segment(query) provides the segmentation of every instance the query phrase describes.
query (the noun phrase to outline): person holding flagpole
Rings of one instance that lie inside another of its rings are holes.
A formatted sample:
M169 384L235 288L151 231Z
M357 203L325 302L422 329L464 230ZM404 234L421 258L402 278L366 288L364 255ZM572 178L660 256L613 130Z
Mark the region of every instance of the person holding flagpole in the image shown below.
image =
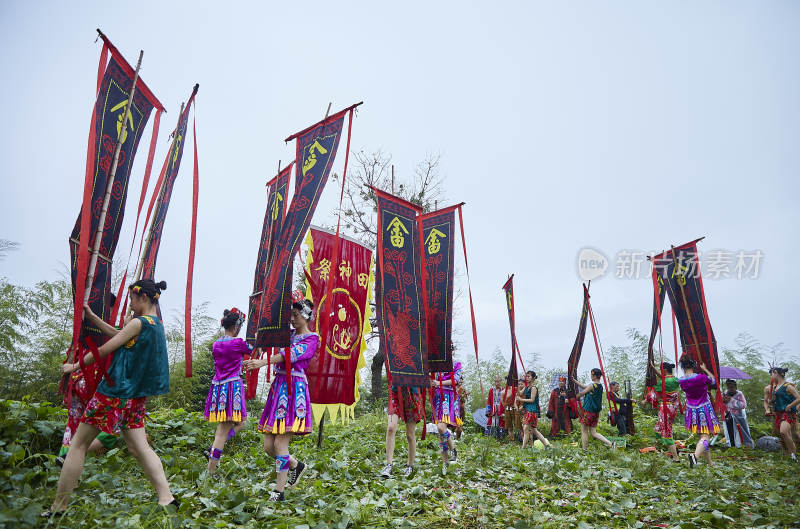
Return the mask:
M601 442L613 450L616 446L604 436L597 432L598 419L602 408L603 385L599 383L602 377L602 371L598 368L591 369L591 383L585 386L576 379L573 379L574 383L582 390L575 396L579 399L583 398L582 413L580 418L582 447L584 450L588 448L588 440L589 436Z
M164 327L157 315L157 305L161 292L166 289L166 282L155 283L152 279L142 279L129 286L131 308L135 317L120 330L106 323L91 310L88 303L84 304L85 317L111 339L94 351L89 352L76 363L64 363L62 373L71 374L82 366L92 364L114 352L106 377L98 386L94 395L87 404L63 465L55 498L49 510L42 513L43 518L64 512L81 475L89 446L101 431L112 435L118 426L129 450L139 462L144 472L157 492L159 505L173 505L178 509L179 503L170 490L161 461L148 443L144 426L146 397L169 393L169 365Z
M797 424L797 414L800 407L800 394L794 385L786 381L785 377L787 372L787 368L777 367L771 367L770 372L772 384L775 388L772 394L772 410L775 416L774 427L780 438L784 454L788 455L792 460L796 460L796 446L792 434L793 425Z
M684 355L679 362L684 374L679 380L680 387L686 395L685 427L694 434L699 434L699 441L696 446L695 453L689 455L689 463L692 468L696 465L699 457L704 456L708 465L713 465L710 454L710 447L709 440L711 435L719 434L721 429L708 393L708 387L715 385L715 378L703 363L698 366L703 373L697 373L698 363L690 355Z
M543 443L545 447L550 447L550 442L538 431L538 419L541 413L539 401L539 392L538 387L533 384L537 378L535 371L530 370L525 373L525 386L521 393L518 397L523 406L524 411L522 448L525 449L528 443L532 444L534 435Z
M285 501L284 490L286 486L294 487L305 470L306 465L289 454L289 445L294 435L306 435L312 433L313 421L311 409L311 401L305 371L320 346L320 336L309 330L308 323L313 317L313 302L306 299L292 304L290 324L294 327L290 337L291 345L282 352L276 353L267 358L246 360L243 363L247 371L265 366L269 363L274 364L275 373L257 429L264 434L264 450L276 460L276 488L270 495L270 500L276 502ZM287 374L284 367L285 355L291 355L291 372Z

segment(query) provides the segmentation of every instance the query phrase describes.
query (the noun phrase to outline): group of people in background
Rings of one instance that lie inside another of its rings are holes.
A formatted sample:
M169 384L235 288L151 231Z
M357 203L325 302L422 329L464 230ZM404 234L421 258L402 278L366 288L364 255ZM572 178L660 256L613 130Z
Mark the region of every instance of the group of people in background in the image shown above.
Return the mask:
M167 283L143 279L131 285L129 291L132 314L121 330L103 321L85 305L86 317L110 339L98 349L62 366L63 373L72 377L77 389L59 456L62 468L53 505L41 515L46 518L64 511L82 472L87 452L121 437L157 492L159 505L180 505L171 492L161 461L150 446L145 429L146 398L169 393L169 369L164 328L158 314L158 300ZM205 402L204 419L217 425L213 441L206 451L208 477L213 477L218 469L226 443L243 428L248 417L242 372L274 364L275 372L257 428L263 435L265 452L275 459L276 481L270 500L283 502L285 488L295 486L307 467L290 454L291 438L312 433L311 397L305 371L320 347L320 337L308 327L315 305L308 299L292 304L290 346L266 358L248 358L252 348L238 336L247 317L237 309L225 310L220 323L225 333L212 346L215 373ZM405 423L409 457L401 475L411 476L416 455L416 425L425 417L423 396L430 390L430 403L440 445L443 476L458 456L452 436L460 435L465 407L461 365L457 361L452 372L435 374L430 388L413 388L390 385L387 412L386 463L379 475L387 478L392 475L396 432L401 421ZM655 431L673 461L680 461L673 437L673 424L680 407L680 391L686 396L685 428L698 437L694 453L688 455L692 468L702 458L711 465L710 438L722 431L709 395L709 388L715 385L714 375L687 355L679 361L684 377L675 377L673 363L661 363L663 375L656 385L658 416ZM547 448L552 444L538 429L541 407L536 372L528 371L515 387L505 387L501 378L496 376L486 404L487 434L513 439L517 434L524 448L539 442ZM591 437L614 450L616 445L596 430L603 406L602 371L596 368L591 370L591 382L585 385L574 378L577 394L568 390L564 376L550 393L545 414L551 420L550 437L555 438L571 433L573 419L580 419L582 448L586 449ZM764 410L772 416L785 453L796 460L796 440L800 440L797 419L800 396L795 386L786 381L786 368L770 368L771 384L764 389ZM733 381L728 381L723 399L728 411L724 420L731 441L737 432L744 446L753 446L746 419L746 400ZM81 371L115 353L93 396L82 395ZM619 384L611 382L610 389L614 418L621 434L631 431L625 408L633 403L619 395ZM292 365L289 372L284 368L287 355Z
M684 407L680 395L682 391L685 396L684 426L697 440L694 452L687 455L689 464L693 468L701 458L711 465L710 446L713 438L721 434L724 423L726 445L755 448L746 417L747 401L734 380L727 380L722 400L726 408L722 423L718 418L708 390L716 385L715 376L703 365L686 355L678 362L684 374L680 379L674 373L676 365L666 362L652 368L664 374L656 380L652 403L657 409L656 440L674 462L681 462L673 435L673 425L680 409ZM528 444L529 428L548 448L550 444L537 429L539 412L538 389L534 384L537 375L530 370L517 386L504 385L501 376L494 377L494 385L489 391L485 412L487 419L485 434L501 439L517 440L525 448ZM557 439L573 432L573 419L579 419L581 431L581 445L585 450L591 437L614 450L617 444L596 431L603 405L602 371L595 367L591 372L591 382L586 385L574 378L575 391L568 389L565 376L558 377L558 384L550 393L546 414L550 421L550 438ZM800 439L797 420L800 396L795 386L785 381L786 369L774 366L770 369L771 383L765 388L764 403L766 415L774 417L775 430L779 437L784 453L796 460L796 444ZM634 426L631 421L633 400L621 396L619 383L612 381L609 385L609 400L613 407L609 412L609 422L616 426L620 437L634 434ZM536 404L531 404L530 394L536 395Z

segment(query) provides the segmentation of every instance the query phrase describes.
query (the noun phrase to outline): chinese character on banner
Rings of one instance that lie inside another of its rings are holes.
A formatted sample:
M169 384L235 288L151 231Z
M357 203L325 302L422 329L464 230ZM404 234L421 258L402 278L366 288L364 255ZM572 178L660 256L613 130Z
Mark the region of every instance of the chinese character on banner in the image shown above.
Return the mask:
M314 357L306 371L309 381L312 405L341 406L351 406L356 402L357 388L360 381L358 377L358 367L363 364L362 352L365 347L364 333L369 331L370 305L370 289L366 288L369 282L372 254L370 250L355 242L340 238L339 255L343 258L339 267L340 274L329 275L336 238L334 234L312 227L306 241L310 239L307 270L325 268L326 274L317 276L307 275L308 285L307 292L314 302L319 315L330 314L324 349ZM319 333L320 317L310 322ZM329 301L327 289L329 276L333 283ZM365 277L367 283L363 288L359 281L360 276ZM317 262L326 266L314 267ZM314 416L318 419L316 410Z
M320 262L318 267L315 270L319 272L319 278L324 281L327 281L330 272L331 262L327 258L323 258Z

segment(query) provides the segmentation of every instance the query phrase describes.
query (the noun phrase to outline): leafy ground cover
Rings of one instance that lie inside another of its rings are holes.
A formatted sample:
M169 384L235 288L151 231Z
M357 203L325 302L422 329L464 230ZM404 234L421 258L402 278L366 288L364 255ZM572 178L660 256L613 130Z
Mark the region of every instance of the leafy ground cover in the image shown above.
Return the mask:
M220 527L293 527L307 529L362 527L487 528L601 528L800 527L799 465L779 455L755 451L714 449L715 466L690 469L684 464L678 465L657 454L640 454L637 448L647 446L654 418L637 414L638 435L628 441L628 448L613 452L594 442L586 452L577 447L578 434L556 443L554 450L521 450L519 445L498 442L468 428L459 446L459 461L444 478L440 474L437 438L432 435L419 444L416 472L409 478L378 479L384 456L385 416L379 412L364 415L348 426L326 425L323 447L316 449L316 436L293 442L291 451L310 466L298 487L288 492L286 504L274 505L265 501L274 479L274 462L262 451L261 440L252 423L226 447L219 480L203 479L203 450L211 441L213 429L196 414L175 409L155 412L147 426L154 447L163 460L173 492L184 501L179 511L157 507L153 490L122 444L102 456L90 456L66 517L51 520L50 527ZM44 526L37 516L52 500L60 469L54 461L66 415L64 411L51 405L0 400L0 527ZM396 459L401 464L405 458L405 438L399 431ZM688 437L684 429L677 427L677 437ZM600 428L610 435L613 431L605 425Z

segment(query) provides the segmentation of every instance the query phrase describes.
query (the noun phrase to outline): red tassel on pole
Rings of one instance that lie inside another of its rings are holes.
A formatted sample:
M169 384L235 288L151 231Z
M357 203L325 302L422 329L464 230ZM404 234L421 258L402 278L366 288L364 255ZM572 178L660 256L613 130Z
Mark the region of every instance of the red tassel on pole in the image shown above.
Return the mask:
M470 310L472 329L473 340L476 360L476 364L480 386L482 402L485 399L484 390L480 374L480 370L478 350L478 341L476 327L476 323L474 311L473 299L471 291L471 286L464 231L463 217L462 210L462 206L458 206L458 214L464 257L466 272L468 283L468 294L470 306Z

